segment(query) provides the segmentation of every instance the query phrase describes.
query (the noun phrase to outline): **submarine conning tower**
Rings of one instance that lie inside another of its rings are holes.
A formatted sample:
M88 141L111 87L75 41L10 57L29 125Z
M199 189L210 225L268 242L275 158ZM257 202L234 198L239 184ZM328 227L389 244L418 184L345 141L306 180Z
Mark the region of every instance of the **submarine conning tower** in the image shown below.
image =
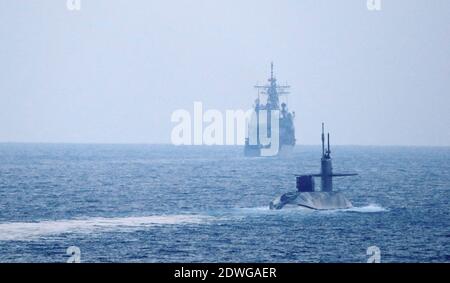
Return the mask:
M322 143L322 148L321 169L320 174L301 175L297 175L296 178L297 183L296 185L298 192L315 192L315 186L314 177L321 177L321 190L324 192L329 192L333 191L333 177L337 177L354 176L358 174L354 173L339 173L337 174L333 173L331 153L330 146L330 136L328 132L327 137L327 148L325 148L325 140L324 123L322 123L322 137L321 135Z
M333 188L332 179L333 174L332 169L332 162L330 146L330 136L328 132L327 137L327 148L325 151L325 140L324 127L324 123L322 123L322 147L321 170L321 190L324 191L328 192L332 191Z

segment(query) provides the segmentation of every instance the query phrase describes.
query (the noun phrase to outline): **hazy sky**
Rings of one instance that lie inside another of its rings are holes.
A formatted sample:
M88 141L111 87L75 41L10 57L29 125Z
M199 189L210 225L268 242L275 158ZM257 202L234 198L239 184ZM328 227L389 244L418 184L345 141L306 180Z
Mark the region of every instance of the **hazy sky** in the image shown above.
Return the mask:
M382 0L382 11L367 11L366 0L289 0L247 0L243 1L217 0L161 0L157 1L81 0L81 11L67 11L66 0L0 0L0 142L91 142L122 143L169 143L173 124L170 119L173 111L181 107L193 112L193 101L202 101L205 109L248 109L256 97L253 84L267 80L270 61L274 61L278 80L292 85L289 107L296 112L296 133L299 144L319 144L321 120L327 123L335 144L388 145L450 145L450 0Z

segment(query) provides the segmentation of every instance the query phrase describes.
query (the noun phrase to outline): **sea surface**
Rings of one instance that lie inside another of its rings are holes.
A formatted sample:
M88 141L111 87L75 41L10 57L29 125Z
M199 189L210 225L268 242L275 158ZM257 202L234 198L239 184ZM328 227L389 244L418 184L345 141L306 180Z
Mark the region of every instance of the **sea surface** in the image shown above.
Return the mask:
M79 246L81 262L366 262L370 256L366 254L368 247L375 246L379 248L381 262L450 262L450 147L385 147L337 146L332 149L335 172L357 172L360 176L335 179L335 187L353 202L354 209L327 211L313 211L297 208L275 211L268 210L269 201L286 192L295 190L295 174L319 172L321 148L313 146L297 146L291 156L286 158L244 158L242 147L218 147L153 145L4 144L0 144L0 262L66 262L69 258L65 251L71 246Z

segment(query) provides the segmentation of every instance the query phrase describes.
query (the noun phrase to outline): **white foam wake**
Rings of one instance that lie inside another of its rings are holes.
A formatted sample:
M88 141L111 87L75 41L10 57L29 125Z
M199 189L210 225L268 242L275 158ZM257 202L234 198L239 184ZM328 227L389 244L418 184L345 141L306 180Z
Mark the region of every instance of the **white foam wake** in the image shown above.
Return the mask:
M369 205L358 207L354 207L342 209L317 210L307 208L295 205L287 205L280 210L270 210L269 206L246 208L239 208L238 212L246 215L249 214L269 214L292 213L315 213L326 214L344 212L352 212L367 213L384 212L389 210L377 204L369 204Z
M355 212L366 213L382 212L389 211L385 208L376 204L368 204L370 205L359 207L354 207L344 210L347 211Z
M146 227L161 225L199 224L211 221L213 217L198 215L167 215L162 216L127 217L119 218L99 218L101 217L82 219L64 220L33 222L20 222L0 223L0 241L21 240L31 240L47 236L52 236L67 233L86 233L125 230L125 231L142 229Z

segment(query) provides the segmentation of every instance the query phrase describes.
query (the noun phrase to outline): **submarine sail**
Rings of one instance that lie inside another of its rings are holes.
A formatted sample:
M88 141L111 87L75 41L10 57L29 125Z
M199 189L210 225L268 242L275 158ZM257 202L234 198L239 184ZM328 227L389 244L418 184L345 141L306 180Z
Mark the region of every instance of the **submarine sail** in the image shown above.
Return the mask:
M325 151L325 142L324 125L322 122L322 147L321 170L319 174L299 175L296 176L297 184L297 191L290 192L286 193L272 201L270 204L270 209L281 209L287 205L291 205L303 207L311 209L319 210L342 209L351 208L352 206L351 202L341 193L333 190L333 177L355 176L355 173L333 173L330 145L330 137L328 132L327 144L327 148ZM321 191L316 191L314 177L320 177L321 181Z

